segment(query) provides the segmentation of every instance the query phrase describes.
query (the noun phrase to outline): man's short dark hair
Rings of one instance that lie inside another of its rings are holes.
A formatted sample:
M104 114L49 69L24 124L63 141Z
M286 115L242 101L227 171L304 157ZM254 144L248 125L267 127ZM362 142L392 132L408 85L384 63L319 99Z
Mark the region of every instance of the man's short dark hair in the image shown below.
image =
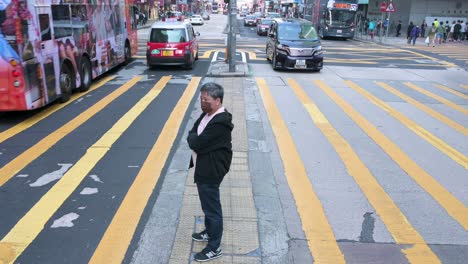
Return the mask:
M224 92L224 90L222 86L216 83L212 82L208 82L208 83L203 84L200 89L201 92L205 92L211 97L214 99L220 98L221 103L223 102Z

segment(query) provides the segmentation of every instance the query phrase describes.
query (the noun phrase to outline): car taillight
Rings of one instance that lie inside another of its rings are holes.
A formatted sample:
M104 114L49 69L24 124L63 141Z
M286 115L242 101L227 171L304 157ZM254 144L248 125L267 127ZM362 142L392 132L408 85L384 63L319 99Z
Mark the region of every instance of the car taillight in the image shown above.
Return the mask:
M13 77L19 77L20 73L16 70L13 70L12 73Z
M12 59L11 61L10 59L10 64L11 66L16 67L17 65L17 61Z

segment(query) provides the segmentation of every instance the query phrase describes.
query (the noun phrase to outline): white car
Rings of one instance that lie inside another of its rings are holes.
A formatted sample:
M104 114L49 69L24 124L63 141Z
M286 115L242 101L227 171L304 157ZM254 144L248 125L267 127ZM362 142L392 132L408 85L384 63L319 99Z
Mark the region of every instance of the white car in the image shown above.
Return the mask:
M192 15L189 19L190 23L193 24L203 25L204 23L204 22L203 18L199 15Z

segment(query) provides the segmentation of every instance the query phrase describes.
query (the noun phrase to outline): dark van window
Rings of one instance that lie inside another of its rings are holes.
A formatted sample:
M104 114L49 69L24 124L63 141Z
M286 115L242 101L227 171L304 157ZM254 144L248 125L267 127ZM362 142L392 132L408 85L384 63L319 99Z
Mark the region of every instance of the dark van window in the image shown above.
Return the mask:
M153 28L151 32L150 41L150 42L161 43L172 43L187 42L186 36L185 29L181 28L173 29L163 29Z
M278 38L281 40L313 40L318 38L317 34L312 24L285 24L280 26L278 30Z

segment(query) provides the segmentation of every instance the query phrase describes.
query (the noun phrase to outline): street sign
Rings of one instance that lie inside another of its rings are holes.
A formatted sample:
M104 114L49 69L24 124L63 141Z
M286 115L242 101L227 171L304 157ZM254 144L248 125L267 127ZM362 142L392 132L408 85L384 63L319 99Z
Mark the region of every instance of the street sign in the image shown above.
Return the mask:
M387 6L386 2L382 2L380 6L380 11L382 12L386 12Z
M393 12L397 11L395 9L392 1L390 1L387 8L386 7L386 12Z

